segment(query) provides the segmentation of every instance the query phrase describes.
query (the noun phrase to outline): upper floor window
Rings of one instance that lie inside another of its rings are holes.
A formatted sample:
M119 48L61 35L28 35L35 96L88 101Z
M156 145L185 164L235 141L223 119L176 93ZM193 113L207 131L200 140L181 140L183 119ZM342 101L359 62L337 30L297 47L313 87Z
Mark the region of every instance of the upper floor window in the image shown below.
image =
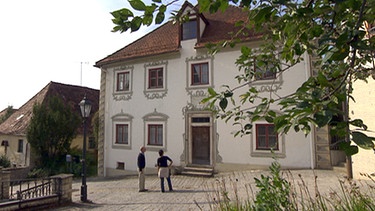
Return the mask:
M130 72L118 72L117 75L116 87L116 91L129 91L130 89Z
M129 142L129 128L128 124L116 124L116 136L115 143L118 144L128 144Z
M208 62L203 63L193 64L191 66L191 85L204 85L209 84L209 67Z
M163 146L163 125L161 124L149 124L148 127L148 145L157 146Z
M182 36L182 40L186 40L190 39L197 38L197 20L195 19L193 20L191 20L182 24L182 31L181 29Z
M164 75L163 72L163 68L156 68L152 69L149 69L148 72L148 77L149 75L148 82L148 88L151 89L159 88L163 88L163 79Z
M278 134L275 131L275 126L272 124L256 124L256 150L279 150L278 138Z
M269 80L276 79L276 73L275 66L272 64L265 64L261 66L257 64L257 62L254 57L254 68L255 74L254 76L255 80Z

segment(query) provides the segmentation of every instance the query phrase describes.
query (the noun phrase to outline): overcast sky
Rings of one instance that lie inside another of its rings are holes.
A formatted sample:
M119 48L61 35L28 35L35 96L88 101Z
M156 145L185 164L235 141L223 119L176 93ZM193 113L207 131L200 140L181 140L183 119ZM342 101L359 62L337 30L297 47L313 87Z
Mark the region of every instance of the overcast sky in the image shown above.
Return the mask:
M111 33L113 26L111 12L128 6L128 2L124 0L0 0L0 59L1 63L0 70L0 111L9 106L19 108L36 94L51 81L67 84L78 85L99 89L100 79L100 69L93 67L94 63L144 35L150 29L144 28L136 33Z

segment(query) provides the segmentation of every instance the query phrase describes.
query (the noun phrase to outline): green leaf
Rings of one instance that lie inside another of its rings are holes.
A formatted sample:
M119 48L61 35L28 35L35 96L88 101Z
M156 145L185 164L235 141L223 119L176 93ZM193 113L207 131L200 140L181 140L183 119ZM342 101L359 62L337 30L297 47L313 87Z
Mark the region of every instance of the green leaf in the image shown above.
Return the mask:
M374 137L369 137L365 134L361 132L352 132L352 138L353 142L354 142L360 147L364 149L374 149L374 144L373 142L375 139Z
M347 156L351 156L357 154L358 152L359 151L357 146L351 145L349 144L351 143L346 142L342 142L340 143L339 144L339 149L343 151L344 151Z
M131 32L137 31L140 27L142 23L143 19L142 21L142 18L138 17L134 17L134 18L131 22Z
M224 98L220 100L219 105L220 107L223 111L227 108L228 102L226 98Z
M332 112L330 111L325 111L318 113L314 114L314 121L317 125L318 127L322 127L328 124L332 119Z
M217 96L218 95L213 88L209 87L208 89L208 93L212 96Z
M144 11L146 9L146 5L142 2L144 1L138 0L128 0L128 1L133 9L140 11Z

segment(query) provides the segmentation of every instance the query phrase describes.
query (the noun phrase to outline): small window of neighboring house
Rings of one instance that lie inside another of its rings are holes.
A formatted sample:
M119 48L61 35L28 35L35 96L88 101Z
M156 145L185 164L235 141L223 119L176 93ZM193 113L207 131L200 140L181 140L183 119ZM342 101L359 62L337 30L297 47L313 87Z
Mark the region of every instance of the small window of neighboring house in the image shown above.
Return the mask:
M117 78L116 91L129 91L130 87L130 73L128 72L121 72L117 73Z
M206 63L202 63L194 64L191 65L191 85L205 85L209 84L209 66L207 61Z
M255 80L269 80L276 79L276 73L272 64L264 65L261 67L258 66L256 61L255 63L254 61L255 78Z
M182 40L185 40L197 38L197 20L195 19L193 20L189 20L189 21L182 24L182 31L181 29L182 36Z
M148 145L157 146L163 146L163 125L161 124L148 124L148 139L147 141Z
M279 150L278 135L275 131L275 128L273 124L257 124L256 127L256 150L271 150L271 149L275 150Z
M163 68L153 68L155 69L151 69L147 70L149 71L148 77L149 75L148 82L148 88L151 89L159 88L163 88L163 79L164 75L163 72Z
M96 148L95 137L89 137L89 149L95 149Z
M24 143L22 139L19 139L18 142L18 151L16 152L23 153L23 147Z
M118 144L129 144L129 128L128 124L116 124L116 138L115 143Z

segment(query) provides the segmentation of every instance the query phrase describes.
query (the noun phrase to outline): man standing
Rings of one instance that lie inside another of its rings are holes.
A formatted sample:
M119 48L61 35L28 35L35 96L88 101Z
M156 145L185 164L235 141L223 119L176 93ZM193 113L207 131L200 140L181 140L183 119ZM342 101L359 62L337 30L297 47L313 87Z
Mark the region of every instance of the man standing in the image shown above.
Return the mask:
M146 149L143 145L140 149L140 151L138 157L137 162L139 177L139 192L144 192L148 190L146 189L145 188L145 179L144 170L146 163L145 157L144 152L145 154Z

